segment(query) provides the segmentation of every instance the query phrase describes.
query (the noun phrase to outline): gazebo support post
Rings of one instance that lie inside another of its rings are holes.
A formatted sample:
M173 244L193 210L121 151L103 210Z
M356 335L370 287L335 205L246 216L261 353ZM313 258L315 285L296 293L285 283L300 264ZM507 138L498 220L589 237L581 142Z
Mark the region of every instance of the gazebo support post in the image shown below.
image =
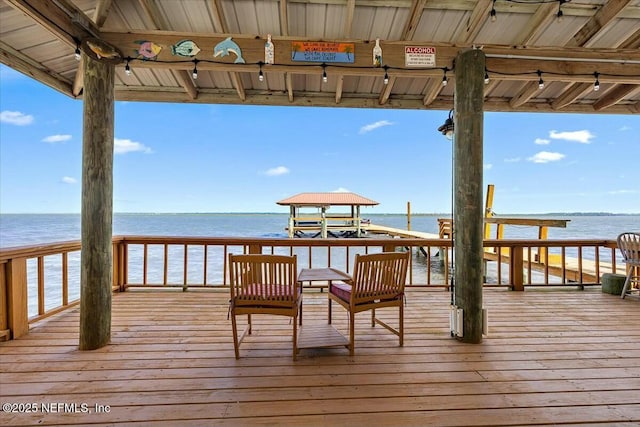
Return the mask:
M81 292L79 350L93 350L109 344L111 331L112 263L113 169L114 134L114 64L95 60L84 54L84 67L82 184L81 223Z
M454 169L455 194L454 198L455 292L455 305L463 310L463 335L460 340L469 343L482 343L483 317L482 309L483 301L483 220L484 212L482 203L483 187L483 112L485 55L481 50L472 49L459 52L455 61L455 76L456 80L454 104L455 108Z

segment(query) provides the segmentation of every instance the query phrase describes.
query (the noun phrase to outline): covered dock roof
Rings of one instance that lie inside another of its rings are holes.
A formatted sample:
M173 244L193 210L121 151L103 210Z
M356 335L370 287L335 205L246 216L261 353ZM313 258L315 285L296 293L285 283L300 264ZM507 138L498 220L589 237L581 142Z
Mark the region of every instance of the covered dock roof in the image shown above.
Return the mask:
M640 114L640 0L405 0L391 1L369 0L5 0L0 3L0 61L69 96L83 99L83 108L82 261L82 285L80 350L104 347L110 340L111 293L101 291L112 286L112 236L114 101L142 101L155 102L450 110L455 123L454 142L455 212L457 253L455 306L464 310L462 341L478 344L482 339L482 186L483 116L486 111Z
M640 0L511 1L507 0L410 0L389 1L367 0L198 0L186 1L164 0L5 0L0 3L0 61L69 96L80 98L85 96L83 62L73 58L80 41L95 37L117 47L123 57L115 72L115 99L122 101L150 101L225 104L427 109L446 110L452 109L456 80L454 59L460 50L476 46L487 55L484 111L511 111L640 114ZM351 49L350 62L316 62L292 60L292 50L308 41L345 43ZM214 47L231 35L236 49L240 49L243 62L233 53L215 56ZM266 64L264 46L270 34L274 49L274 64ZM379 37L383 57L377 68L372 61L372 51ZM415 53L413 62L407 62L408 48ZM194 41L197 49L184 41ZM197 68L197 79L191 72Z
M378 202L351 192L311 192L309 193L301 193L291 197L278 201L277 204L284 206L307 206L311 207L334 206L374 206L379 204Z

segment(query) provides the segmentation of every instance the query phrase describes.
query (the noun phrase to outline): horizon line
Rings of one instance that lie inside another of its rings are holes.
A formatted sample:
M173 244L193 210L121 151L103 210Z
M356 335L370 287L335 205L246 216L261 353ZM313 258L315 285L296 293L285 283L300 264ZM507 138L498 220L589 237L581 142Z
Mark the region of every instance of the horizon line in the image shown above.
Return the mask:
M147 212L113 212L114 215L288 215L288 212L258 211L225 211L191 212L155 212L149 211ZM600 216L615 215L640 215L640 212L617 212L595 211L581 211L559 212L517 213L509 213L497 215L494 214L495 217L505 217L510 215L514 215L518 216L523 215L594 215ZM81 215L81 212L0 212L0 215ZM451 216L451 212L412 212L411 215L432 216L436 216L440 215L447 216ZM368 215L400 215L406 216L407 212L378 212L374 213L369 213ZM364 217L367 215L360 215Z

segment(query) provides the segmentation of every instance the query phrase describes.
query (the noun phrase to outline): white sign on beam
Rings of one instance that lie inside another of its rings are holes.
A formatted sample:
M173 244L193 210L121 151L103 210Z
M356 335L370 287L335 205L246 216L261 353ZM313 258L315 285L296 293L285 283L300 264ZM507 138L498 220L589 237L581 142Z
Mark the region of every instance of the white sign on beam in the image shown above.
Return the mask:
M412 46L405 46L405 66L410 67L436 67L436 47Z

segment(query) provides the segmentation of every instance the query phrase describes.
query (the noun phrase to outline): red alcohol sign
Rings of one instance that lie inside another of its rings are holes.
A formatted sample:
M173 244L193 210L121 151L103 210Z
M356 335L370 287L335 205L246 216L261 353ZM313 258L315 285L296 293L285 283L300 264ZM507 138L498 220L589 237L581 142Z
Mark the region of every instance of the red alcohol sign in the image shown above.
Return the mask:
M436 48L427 46L405 46L405 66L412 67L436 67Z

